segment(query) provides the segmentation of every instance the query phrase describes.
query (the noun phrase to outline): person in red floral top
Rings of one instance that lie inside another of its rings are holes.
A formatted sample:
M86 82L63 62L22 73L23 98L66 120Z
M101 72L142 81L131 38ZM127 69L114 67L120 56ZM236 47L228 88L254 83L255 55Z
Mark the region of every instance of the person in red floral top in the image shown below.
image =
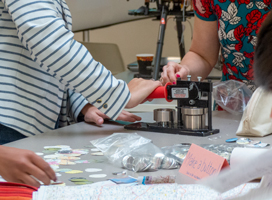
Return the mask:
M229 80L237 80L245 83L253 92L256 88L254 83L253 66L254 49L257 43L257 35L259 28L271 9L271 0L193 0L195 13L194 30L192 44L188 53L185 55L180 64L169 62L163 69L161 76L161 80L164 84L167 82L175 82L177 77L185 78L189 74L191 75L193 80L197 80L197 75L206 78L216 64L220 47L223 58L223 66L222 81Z

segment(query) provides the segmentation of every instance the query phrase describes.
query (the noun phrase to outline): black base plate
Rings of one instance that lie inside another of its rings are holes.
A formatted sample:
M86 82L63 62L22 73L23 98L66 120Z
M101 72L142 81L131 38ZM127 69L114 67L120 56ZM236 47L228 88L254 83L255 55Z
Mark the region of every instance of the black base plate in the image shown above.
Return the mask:
M176 123L167 127L160 126L159 127L157 123L150 123L138 122L140 123L136 123L128 125L125 126L125 129L134 130L139 130L143 131L156 132L172 134L184 135L195 136L207 136L219 133L219 129L214 129L210 130L206 129L196 130L191 130L185 129L182 127L178 128Z

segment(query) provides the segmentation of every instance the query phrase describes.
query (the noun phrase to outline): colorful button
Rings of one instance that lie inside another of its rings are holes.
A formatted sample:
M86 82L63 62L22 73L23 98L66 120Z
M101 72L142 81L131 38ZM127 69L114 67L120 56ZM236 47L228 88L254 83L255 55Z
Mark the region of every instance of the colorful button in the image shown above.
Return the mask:
M107 109L108 107L109 106L105 103L103 106L104 109Z

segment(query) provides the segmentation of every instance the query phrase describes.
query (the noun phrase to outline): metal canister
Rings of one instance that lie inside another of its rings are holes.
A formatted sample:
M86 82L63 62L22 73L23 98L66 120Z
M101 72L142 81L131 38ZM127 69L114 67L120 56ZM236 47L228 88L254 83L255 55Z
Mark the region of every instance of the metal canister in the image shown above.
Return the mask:
M154 112L154 119L159 125L163 126L167 126L174 123L175 119L175 111L176 113L175 109L171 109L163 108L161 109L155 109Z
M188 107L187 107L183 107L181 108L183 123L185 128L188 129L192 130L205 129L206 127L206 118L207 108Z

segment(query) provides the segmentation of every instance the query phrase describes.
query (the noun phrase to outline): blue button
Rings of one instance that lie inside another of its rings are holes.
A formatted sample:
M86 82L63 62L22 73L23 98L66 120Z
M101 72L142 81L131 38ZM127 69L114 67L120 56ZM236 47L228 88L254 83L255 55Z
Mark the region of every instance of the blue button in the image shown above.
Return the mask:
M237 138L229 138L231 139L227 139L226 142L229 143L235 142L239 139Z

